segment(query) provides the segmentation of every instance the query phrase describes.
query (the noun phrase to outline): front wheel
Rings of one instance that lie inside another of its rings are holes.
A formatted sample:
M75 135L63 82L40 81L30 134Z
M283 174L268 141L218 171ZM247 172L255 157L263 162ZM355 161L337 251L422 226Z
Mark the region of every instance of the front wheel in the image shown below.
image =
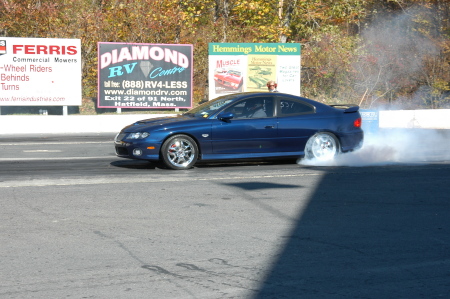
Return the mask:
M324 132L319 132L309 138L305 147L305 157L308 159L316 159L320 161L325 161L333 159L340 151L339 148L339 142L333 134Z
M192 167L196 162L198 158L198 147L195 141L191 137L184 135L174 135L165 141L162 146L161 151L162 158L165 165L170 168L176 170L188 169Z

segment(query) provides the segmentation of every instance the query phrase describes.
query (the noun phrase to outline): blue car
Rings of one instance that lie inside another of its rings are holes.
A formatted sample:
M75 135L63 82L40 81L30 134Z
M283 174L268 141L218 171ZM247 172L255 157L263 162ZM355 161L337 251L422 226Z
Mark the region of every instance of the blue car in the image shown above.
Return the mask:
M122 129L115 139L115 149L118 157L161 162L168 168L178 170L191 168L198 161L251 159L286 158L300 158L324 160L331 159L340 153L356 150L362 146L363 136L359 107L355 105L326 105L310 99L282 93L249 92L230 94L216 98L177 116L141 120Z

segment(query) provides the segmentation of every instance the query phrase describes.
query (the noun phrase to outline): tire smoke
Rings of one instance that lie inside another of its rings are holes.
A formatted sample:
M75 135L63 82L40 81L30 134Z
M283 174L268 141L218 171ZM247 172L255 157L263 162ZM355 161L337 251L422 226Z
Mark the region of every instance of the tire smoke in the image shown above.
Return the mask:
M323 161L300 159L297 164L313 166L346 166L350 167L381 166L399 164L414 165L427 164L441 162L446 162L450 160L450 130L399 129L382 130L379 134L366 135L363 146L360 149L353 152L343 153L328 161Z

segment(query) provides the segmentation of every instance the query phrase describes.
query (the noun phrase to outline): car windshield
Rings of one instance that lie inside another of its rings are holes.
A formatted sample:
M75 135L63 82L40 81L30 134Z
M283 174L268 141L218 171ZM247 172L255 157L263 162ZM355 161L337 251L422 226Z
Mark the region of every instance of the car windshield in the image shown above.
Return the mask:
M206 118L213 114L233 100L235 96L233 95L226 95L204 103L184 113L184 115L187 115Z

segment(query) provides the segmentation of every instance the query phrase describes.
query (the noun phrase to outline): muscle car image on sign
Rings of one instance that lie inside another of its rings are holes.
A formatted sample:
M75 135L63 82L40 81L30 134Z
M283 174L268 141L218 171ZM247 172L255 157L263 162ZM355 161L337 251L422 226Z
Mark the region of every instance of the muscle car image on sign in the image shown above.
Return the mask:
M241 87L243 82L243 78L241 72L237 70L229 70L226 72L214 74L214 80L218 83L224 86L230 87L235 90Z
M356 150L362 146L363 136L359 107L355 105L330 106L306 98L280 93L267 93L248 92L231 94L214 99L177 116L147 119L138 121L122 129L115 139L115 148L117 157L161 162L165 167L178 170L192 168L197 161L252 159L260 160L278 158L300 158L324 160L332 159L340 153Z

